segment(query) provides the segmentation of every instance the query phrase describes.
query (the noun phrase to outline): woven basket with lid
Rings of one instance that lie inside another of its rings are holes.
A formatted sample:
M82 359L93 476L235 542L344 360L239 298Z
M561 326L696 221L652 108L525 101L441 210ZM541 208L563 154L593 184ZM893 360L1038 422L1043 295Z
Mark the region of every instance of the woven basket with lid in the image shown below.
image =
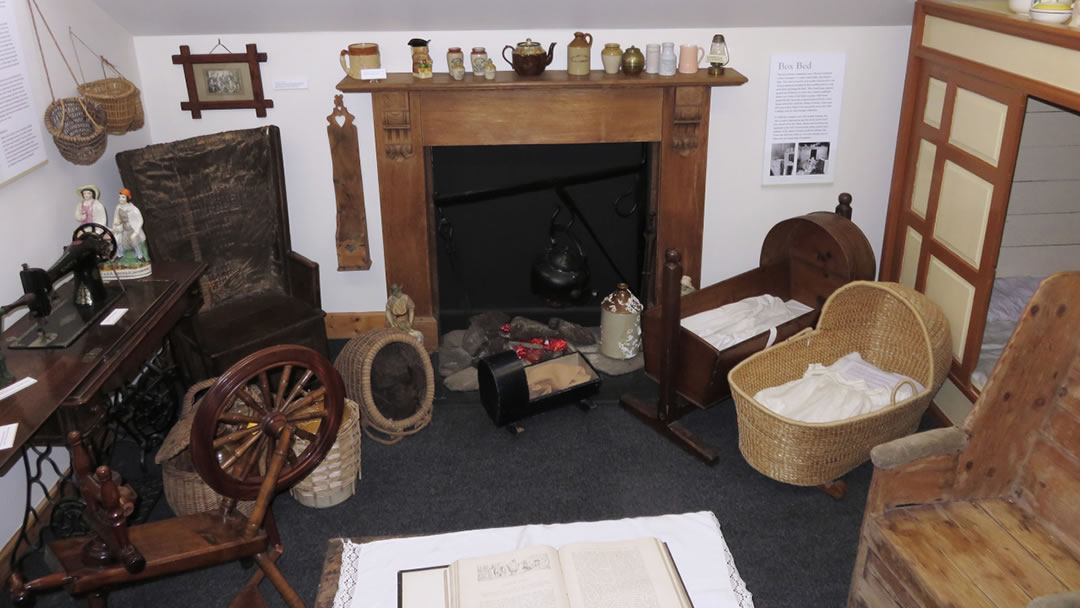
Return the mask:
M106 112L106 131L110 134L119 135L143 127L143 122L140 92L133 83L122 77L112 77L84 83L78 86L79 93L84 97L100 103Z
M921 293L898 283L855 281L835 291L824 304L817 329L802 332L748 358L732 369L728 376L738 416L739 448L748 464L771 479L799 486L814 486L832 481L868 460L872 447L914 432L922 416L945 379L952 361L950 327L940 308ZM807 423L780 416L752 398L761 390L801 378L811 363L829 365L850 352L859 352L863 358L881 369L910 376L926 388L918 394L877 411L852 418L829 423Z

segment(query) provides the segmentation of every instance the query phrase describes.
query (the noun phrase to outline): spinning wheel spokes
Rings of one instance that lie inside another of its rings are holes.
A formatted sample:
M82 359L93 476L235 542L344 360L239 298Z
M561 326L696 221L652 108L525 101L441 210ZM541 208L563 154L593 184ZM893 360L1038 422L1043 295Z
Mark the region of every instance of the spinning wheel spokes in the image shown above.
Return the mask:
M255 499L276 447L287 427L294 442L285 452L285 461L277 480L276 490L280 491L304 478L320 461L333 444L343 415L344 391L340 377L325 358L311 350L301 346L278 346L259 351L231 367L204 396L192 426L191 446L193 462L200 475L217 493L242 500ZM295 381L297 368L304 370Z

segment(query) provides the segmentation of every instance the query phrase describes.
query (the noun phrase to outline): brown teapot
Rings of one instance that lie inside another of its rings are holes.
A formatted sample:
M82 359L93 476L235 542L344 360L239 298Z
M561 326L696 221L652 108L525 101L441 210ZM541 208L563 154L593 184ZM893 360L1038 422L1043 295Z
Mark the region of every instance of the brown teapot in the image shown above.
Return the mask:
M524 76L535 76L541 74L547 65L551 63L556 42L552 42L548 51L544 51L540 43L534 42L530 39L526 39L526 41L517 43L516 48L509 45L505 46L501 55L517 74ZM512 60L506 57L506 50L512 50Z

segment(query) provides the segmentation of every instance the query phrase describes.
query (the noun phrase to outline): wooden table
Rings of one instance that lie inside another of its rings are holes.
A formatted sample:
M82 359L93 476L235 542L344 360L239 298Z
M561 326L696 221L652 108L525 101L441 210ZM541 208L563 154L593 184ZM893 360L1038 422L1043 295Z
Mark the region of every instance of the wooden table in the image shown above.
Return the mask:
M206 268L204 263L155 263L151 277L123 282L125 291L112 307L129 309L115 325L104 326L97 322L70 346L63 349L10 350L5 341L0 350L6 358L9 371L18 379L33 377L36 383L3 400L0 409L0 425L18 423L14 446L0 451L0 472L6 471L28 442L57 442L68 431L92 423L103 416L104 408L97 398L104 393L117 389L159 348L166 335L184 315L193 311L201 304L197 281ZM34 322L26 315L4 333L5 338L23 332ZM58 289L59 297L70 297L70 282Z

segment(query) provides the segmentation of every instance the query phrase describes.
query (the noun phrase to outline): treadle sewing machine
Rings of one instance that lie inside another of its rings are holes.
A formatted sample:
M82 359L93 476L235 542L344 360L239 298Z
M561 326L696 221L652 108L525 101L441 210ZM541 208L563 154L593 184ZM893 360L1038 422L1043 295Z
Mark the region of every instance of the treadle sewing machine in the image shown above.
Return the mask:
M7 341L10 349L67 348L115 302L123 291L121 286L106 286L100 277L99 263L110 260L116 253L116 241L114 235L101 224L87 223L78 227L73 234L71 243L57 261L47 270L31 268L25 263L19 277L25 294L9 305L0 307L0 317L17 308L27 306L36 325ZM61 299L53 285L69 274L73 275L73 291L71 300Z

